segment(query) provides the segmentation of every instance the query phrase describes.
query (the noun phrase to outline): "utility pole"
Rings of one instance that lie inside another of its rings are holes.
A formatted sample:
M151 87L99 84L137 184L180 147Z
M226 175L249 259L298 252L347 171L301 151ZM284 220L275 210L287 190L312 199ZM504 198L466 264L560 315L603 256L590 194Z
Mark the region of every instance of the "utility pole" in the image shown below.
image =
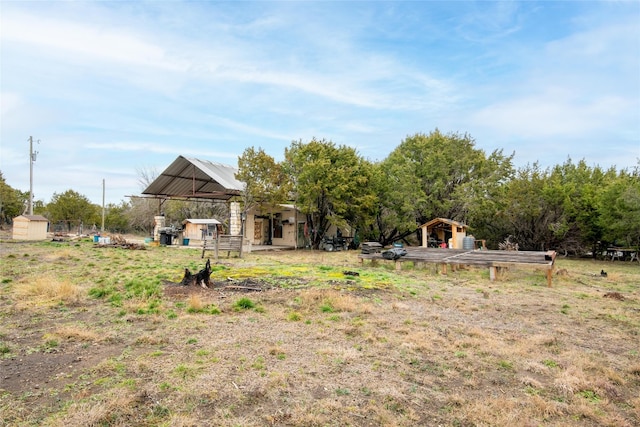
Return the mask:
M105 180L103 177L102 184L102 215L101 232L104 233L105 217Z
M28 213L29 215L33 215L33 164L36 160L38 152L33 152L33 140L32 136L29 137L30 147L30 190L29 194ZM39 141L36 142L39 143Z

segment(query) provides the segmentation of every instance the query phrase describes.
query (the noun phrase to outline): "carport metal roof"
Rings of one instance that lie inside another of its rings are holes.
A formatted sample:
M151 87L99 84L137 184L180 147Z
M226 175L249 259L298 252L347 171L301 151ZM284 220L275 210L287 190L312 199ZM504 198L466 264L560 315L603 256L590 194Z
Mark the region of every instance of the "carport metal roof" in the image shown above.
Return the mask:
M235 178L236 169L228 165L182 156L178 156L174 162L163 171L141 194L145 195L168 199L174 198L189 199L227 200L240 194L245 184Z

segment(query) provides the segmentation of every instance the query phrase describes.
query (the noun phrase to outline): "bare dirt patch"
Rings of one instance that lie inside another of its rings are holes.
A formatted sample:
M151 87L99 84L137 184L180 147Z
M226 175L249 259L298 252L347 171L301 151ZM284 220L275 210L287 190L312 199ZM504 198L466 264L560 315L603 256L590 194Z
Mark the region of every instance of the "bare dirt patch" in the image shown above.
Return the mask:
M89 241L20 245L3 242L0 293L0 417L2 425L223 425L337 425L369 426L458 425L636 425L640 424L639 268L629 264L559 260L566 274L554 277L554 288L547 288L543 273L508 270L498 282L489 282L486 271L469 268L442 277L434 268L404 268L401 273L384 264L360 266L356 252L328 253L308 251L252 254L214 265L211 288L177 285L186 267L195 272L202 266L199 251L153 248L143 251L95 247ZM29 286L43 276L51 286ZM74 298L58 284L70 282ZM602 298L608 293L618 293L625 298ZM607 278L598 274L604 266Z

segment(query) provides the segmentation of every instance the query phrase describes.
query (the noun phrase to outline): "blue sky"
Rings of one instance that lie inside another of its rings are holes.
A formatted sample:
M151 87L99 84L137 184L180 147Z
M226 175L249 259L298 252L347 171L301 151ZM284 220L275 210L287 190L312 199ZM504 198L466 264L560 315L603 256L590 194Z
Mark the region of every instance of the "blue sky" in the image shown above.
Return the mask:
M604 167L633 168L640 157L640 1L417 2L183 2L1 1L0 9L1 170L8 184L26 192L29 188L29 135L40 141L34 169L34 198L48 202L53 194L72 189L101 204L103 178L106 183L106 201L116 203L140 192L139 170L163 170L180 154L234 165L245 147L260 147L279 161L292 141L320 138L355 147L361 155L373 161L384 159L406 136L434 131L469 133L486 153L502 148L507 155L514 151L516 167L539 161L544 167L563 163L568 157Z

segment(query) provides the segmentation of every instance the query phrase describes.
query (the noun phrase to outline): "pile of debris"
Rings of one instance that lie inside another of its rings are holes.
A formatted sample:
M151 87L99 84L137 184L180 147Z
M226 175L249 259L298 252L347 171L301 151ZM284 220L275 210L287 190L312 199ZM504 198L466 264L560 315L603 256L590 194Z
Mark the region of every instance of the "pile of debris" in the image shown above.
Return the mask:
M108 243L98 243L97 246L102 248L106 247L113 248L119 248L133 250L147 250L144 244L129 242L127 242L125 238L120 235L113 235L108 241Z
M382 251L383 247L379 242L363 242L361 245L361 253L364 254L380 253Z
M504 240L504 241L498 244L499 250L512 251L519 251L519 247L518 243L512 240L514 236L510 235Z

